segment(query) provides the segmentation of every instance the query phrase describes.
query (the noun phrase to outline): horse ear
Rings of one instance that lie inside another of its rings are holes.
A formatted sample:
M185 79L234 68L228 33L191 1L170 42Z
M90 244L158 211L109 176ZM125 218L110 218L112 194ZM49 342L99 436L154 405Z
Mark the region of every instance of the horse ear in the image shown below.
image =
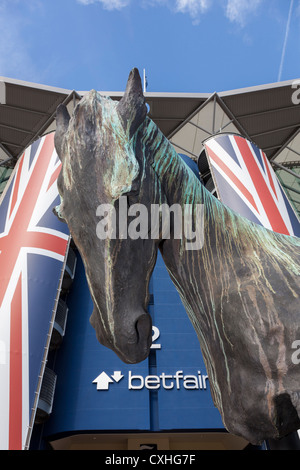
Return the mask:
M59 157L60 157L61 160L61 154L62 144L63 138L68 128L70 117L69 113L65 105L61 104L60 104L57 109L56 114L56 122L55 143L55 147Z
M145 119L147 113L147 109L143 92L141 80L138 69L134 68L130 72L125 92L122 98L117 106L117 110L122 120L124 128L129 134L130 139Z

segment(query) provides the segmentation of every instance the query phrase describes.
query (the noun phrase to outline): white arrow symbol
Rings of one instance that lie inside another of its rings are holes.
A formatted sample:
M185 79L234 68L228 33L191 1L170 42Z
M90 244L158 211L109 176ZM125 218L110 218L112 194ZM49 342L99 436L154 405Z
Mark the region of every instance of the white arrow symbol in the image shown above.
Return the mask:
M92 382L97 384L97 390L108 390L109 388L109 383L113 383L113 380L104 372L103 372Z
M121 373L121 371L114 371L114 375L113 373L112 377L116 382L118 382L124 377Z

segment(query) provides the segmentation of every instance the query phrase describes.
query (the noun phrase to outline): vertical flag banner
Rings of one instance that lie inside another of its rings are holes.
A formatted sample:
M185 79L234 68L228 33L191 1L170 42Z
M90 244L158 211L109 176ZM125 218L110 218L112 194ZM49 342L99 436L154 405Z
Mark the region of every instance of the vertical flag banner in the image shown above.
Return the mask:
M208 139L204 144L208 160L218 196L221 201L236 212L252 221L278 233L300 237L300 222L264 152L251 142L243 137L235 134L220 134Z
M28 147L18 161L0 201L0 449L8 449L17 450L24 449L28 436L40 375L42 368L48 336L52 331L51 327L59 292L62 273L68 248L69 234L67 225L59 221L51 210L59 203L57 180L61 164L54 147L54 133L50 133L38 140Z

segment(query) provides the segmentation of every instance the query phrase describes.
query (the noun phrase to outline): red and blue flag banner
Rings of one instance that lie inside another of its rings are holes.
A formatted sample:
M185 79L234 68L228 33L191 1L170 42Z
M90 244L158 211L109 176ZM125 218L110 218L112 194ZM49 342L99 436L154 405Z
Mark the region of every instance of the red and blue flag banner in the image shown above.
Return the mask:
M300 222L264 152L253 143L240 135L232 134L218 134L205 141L204 145L218 197L221 201L236 212L252 221L278 233L300 237Z
M28 147L18 161L7 185L0 201L0 449L22 450L27 446L30 424L35 408L36 398L48 340L51 333L69 241L69 234L67 225L58 220L51 210L60 203L57 187L57 177L60 171L61 164L54 147L54 132L41 138Z

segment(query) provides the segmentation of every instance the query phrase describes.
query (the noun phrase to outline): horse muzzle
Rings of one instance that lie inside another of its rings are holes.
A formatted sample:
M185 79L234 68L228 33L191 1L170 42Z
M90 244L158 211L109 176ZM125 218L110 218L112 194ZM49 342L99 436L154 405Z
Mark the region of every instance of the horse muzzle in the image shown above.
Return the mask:
M135 321L133 329L126 334L128 327L117 336L117 341L114 348L115 351L122 361L129 364L139 363L147 358L149 354L152 341L152 323L150 315L147 313L142 313Z
M152 321L150 315L144 311L136 313L136 315L131 315L131 319L123 322L118 325L114 324L114 332L108 336L105 331L96 310L95 309L90 319L91 324L95 330L98 341L104 346L114 351L123 362L130 364L138 363L146 359L149 354L152 341Z

